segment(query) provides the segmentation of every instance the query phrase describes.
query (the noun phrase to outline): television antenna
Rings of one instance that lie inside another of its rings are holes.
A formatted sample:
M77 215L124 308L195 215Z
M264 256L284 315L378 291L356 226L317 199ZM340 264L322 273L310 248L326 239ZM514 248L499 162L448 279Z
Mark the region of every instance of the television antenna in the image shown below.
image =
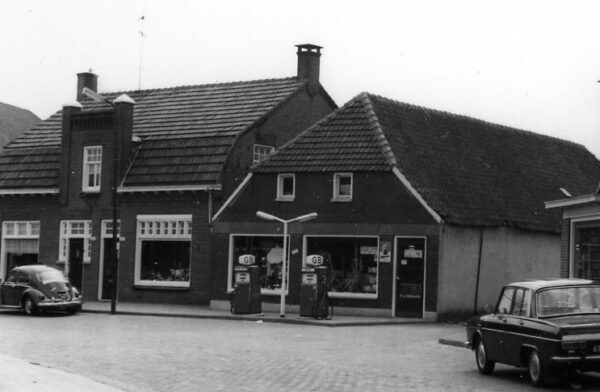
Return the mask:
M139 32L140 36L140 43L139 60L138 81L138 90L141 90L142 71L143 57L143 46L145 34L144 32L144 28L145 16L143 15L137 20L141 23Z

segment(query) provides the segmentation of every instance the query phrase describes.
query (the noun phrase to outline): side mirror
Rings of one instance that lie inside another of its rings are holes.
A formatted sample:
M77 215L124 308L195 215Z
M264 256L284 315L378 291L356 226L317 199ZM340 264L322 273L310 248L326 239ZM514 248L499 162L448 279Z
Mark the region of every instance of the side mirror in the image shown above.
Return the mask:
M484 309L486 313L493 313L493 308L490 304L486 304L485 306L484 304Z

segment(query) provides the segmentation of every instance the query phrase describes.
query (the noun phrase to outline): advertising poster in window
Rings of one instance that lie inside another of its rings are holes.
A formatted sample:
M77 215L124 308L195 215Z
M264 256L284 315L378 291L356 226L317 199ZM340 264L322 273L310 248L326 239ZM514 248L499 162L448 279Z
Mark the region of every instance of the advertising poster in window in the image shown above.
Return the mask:
M379 258L379 262L382 263L390 263L391 261L391 243L389 242L381 242L380 245Z

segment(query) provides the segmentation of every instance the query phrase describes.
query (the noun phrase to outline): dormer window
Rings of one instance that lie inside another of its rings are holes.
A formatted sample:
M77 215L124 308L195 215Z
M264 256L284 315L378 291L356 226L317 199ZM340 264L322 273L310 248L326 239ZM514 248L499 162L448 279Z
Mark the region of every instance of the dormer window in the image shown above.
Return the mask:
M102 146L89 146L84 148L83 165L83 169L82 192L100 192L101 174Z
M293 201L295 194L295 174L278 174L277 193L277 201Z
M253 149L253 164L255 165L259 163L269 157L269 155L273 153L275 151L275 147L271 146L258 144L254 144Z
M353 178L352 173L335 173L333 180L333 197L332 201L351 201L353 192Z

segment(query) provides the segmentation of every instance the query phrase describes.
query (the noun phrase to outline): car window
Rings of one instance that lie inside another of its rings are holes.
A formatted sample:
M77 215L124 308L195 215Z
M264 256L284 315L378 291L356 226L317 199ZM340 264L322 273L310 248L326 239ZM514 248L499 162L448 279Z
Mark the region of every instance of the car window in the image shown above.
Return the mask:
M500 314L508 314L510 311L515 289L514 287L505 287L502 293L498 303L496 312Z
M515 289L513 306L511 312L512 315L521 316L527 316L529 307L529 299L530 295L529 290L522 288Z
M18 275L18 283L27 284L31 283L30 282L30 279L28 275L24 273L22 273Z
M564 315L592 313L600 313L600 286L575 286L573 287L563 287L547 289L541 291L537 293L536 307L538 316L543 317L547 317Z

